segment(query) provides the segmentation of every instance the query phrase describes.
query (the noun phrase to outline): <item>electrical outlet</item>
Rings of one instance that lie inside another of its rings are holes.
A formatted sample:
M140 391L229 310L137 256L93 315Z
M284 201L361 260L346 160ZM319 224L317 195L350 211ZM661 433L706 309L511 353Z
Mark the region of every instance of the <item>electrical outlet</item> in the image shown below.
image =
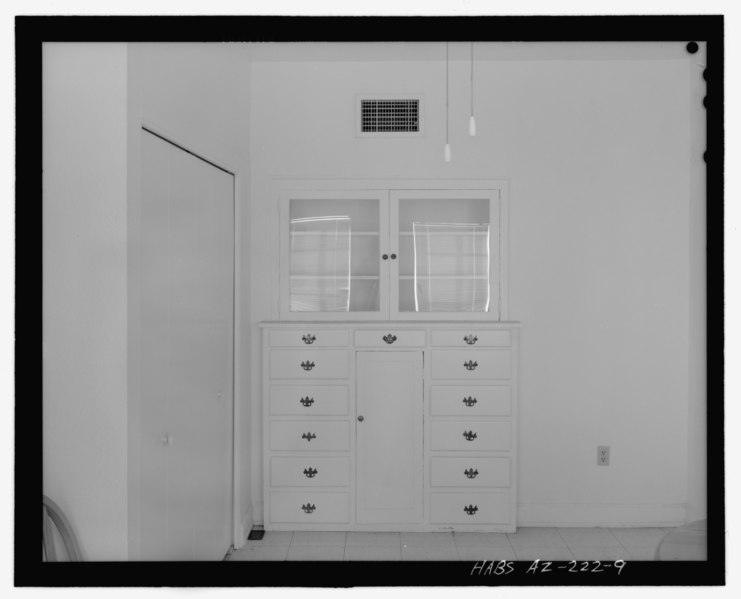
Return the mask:
M598 446L597 465L602 466L608 466L610 457L610 446Z

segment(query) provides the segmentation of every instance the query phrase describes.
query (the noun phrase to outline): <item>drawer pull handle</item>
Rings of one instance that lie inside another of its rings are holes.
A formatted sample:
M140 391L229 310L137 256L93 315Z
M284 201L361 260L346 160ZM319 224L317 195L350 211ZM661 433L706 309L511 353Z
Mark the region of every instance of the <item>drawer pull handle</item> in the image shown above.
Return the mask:
M313 369L315 367L315 363L312 361L303 361L305 362L301 362L301 366L305 371L309 371Z
M314 399L310 397L306 396L308 397L302 398L300 399L300 403L305 407L309 407L314 403Z
M392 334L388 334L384 336L383 335L383 339L387 344L391 344L393 343L397 340L397 336L396 336Z
M478 470L476 469L468 469L464 471L464 473L468 479L472 479L476 478L478 474Z
M303 334L302 339L305 344L312 344L316 340L316 336L312 334L307 334L309 335L304 335Z
M472 407L477 403L477 399L474 397L468 396L470 397L464 398L462 400L464 404L468 407Z
M316 508L315 504L308 503L303 505L302 504L301 509L306 513L312 513Z
M476 505L468 505L470 506L466 506L463 508L466 513L470 516L470 515L474 515L478 510L478 506Z
M314 478L318 472L316 468L309 467L308 469L304 469L303 471L304 475L308 478Z
M302 434L302 439L306 439L308 443L309 442L317 437L317 435L310 432L308 433L306 433Z
M470 361L464 363L463 365L466 369L470 371L475 370L478 365L476 361L472 361L468 360Z
M478 339L477 336L473 335L467 335L462 339L464 340L466 344L471 345L475 344Z
M463 437L468 441L472 441L476 439L477 437L477 433L472 431L464 431L463 433Z

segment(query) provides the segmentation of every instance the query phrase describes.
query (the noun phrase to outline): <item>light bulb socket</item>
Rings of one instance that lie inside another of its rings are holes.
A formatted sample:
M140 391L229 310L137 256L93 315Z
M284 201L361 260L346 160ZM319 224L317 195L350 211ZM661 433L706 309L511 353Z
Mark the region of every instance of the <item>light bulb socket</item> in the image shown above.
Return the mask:
M469 121L469 135L473 137L474 136L476 136L476 124L474 115L471 115Z
M452 157L451 150L449 143L446 143L445 146L444 152L444 156L445 162L451 162Z

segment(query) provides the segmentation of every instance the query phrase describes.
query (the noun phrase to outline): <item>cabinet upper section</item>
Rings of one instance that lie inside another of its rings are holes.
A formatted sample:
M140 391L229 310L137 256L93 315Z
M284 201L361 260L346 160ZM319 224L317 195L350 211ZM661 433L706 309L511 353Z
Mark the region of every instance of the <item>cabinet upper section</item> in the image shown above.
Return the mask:
M315 189L281 190L280 195L280 316L282 320L417 319L506 320L506 200L503 187L489 184L485 189L462 188L459 181L456 189Z

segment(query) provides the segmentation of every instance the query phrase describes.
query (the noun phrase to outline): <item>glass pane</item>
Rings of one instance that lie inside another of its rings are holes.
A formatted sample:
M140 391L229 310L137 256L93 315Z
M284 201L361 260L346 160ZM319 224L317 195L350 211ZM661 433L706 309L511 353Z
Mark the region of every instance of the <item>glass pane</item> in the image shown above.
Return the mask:
M424 199L400 200L399 279L399 311L404 312L488 312L490 308L490 253L491 233L489 219L489 200L485 198L473 199L454 198L444 199Z
M291 200L289 208L289 306L291 311L325 312L378 311L380 306L379 283L379 200L321 200Z

